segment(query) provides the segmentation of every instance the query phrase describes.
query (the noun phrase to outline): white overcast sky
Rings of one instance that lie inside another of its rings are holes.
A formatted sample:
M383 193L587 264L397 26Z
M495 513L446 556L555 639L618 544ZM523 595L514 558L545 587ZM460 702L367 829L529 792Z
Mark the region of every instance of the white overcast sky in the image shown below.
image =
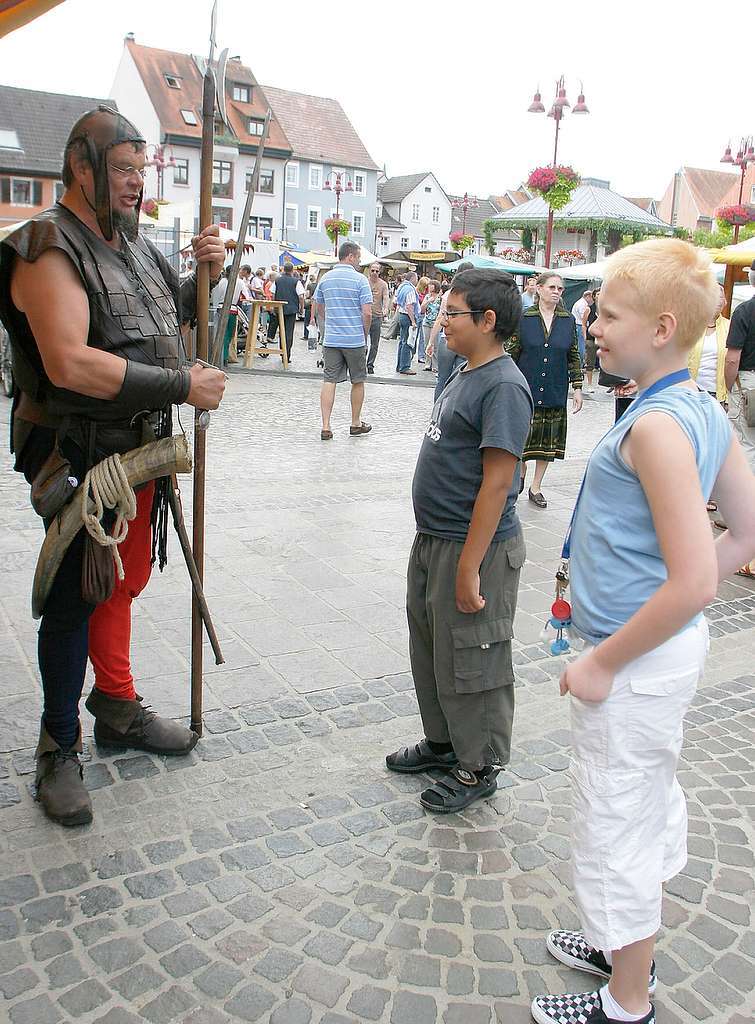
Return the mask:
M568 97L574 105L582 79L590 114L563 120L558 162L571 163L582 175L606 178L623 195L660 197L675 170L683 164L717 169L726 142L755 131L755 66L749 45L755 20L749 3L720 0L715 5L687 0L653 0L514 3L507 0L346 2L219 0L218 44L241 56L261 83L339 99L373 157L391 175L434 170L446 191L484 195L516 186L534 166L551 162L555 122L526 112L538 83L546 105L553 96L556 77L566 75ZM211 0L67 0L61 6L0 41L0 84L107 97L127 32L133 31L139 44L186 52L207 53Z

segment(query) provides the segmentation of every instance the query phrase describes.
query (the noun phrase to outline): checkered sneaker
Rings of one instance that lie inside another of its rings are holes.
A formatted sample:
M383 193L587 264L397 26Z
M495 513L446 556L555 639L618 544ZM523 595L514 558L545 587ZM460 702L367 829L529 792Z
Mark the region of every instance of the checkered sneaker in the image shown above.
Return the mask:
M586 942L583 934L579 931L557 930L548 934L546 941L547 947L551 954L560 962L576 970L580 970L600 977L604 979L610 979L612 972L612 967L606 960L603 953ZM655 970L655 962L652 962L649 982L649 994L655 991L657 981Z
M531 1012L536 1024L619 1024L613 1019L607 1017L603 1008L599 991L558 995L554 996L548 995L536 997L531 1004ZM652 1005L649 1013L636 1021L634 1024L655 1024L655 1015Z

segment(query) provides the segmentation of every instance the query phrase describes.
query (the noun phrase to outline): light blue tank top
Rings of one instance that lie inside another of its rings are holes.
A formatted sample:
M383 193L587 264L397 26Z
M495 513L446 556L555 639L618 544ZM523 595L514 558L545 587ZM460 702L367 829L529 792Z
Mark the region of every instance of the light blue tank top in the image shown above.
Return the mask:
M730 447L731 427L719 403L708 393L678 386L668 388L629 408L596 447L589 461L584 485L572 527L569 571L573 623L578 633L590 643L597 643L616 632L656 591L667 578L666 566L660 552L649 505L636 473L628 467L619 450L628 431L640 416L652 411L662 411L671 416L684 431L693 447L703 496L707 501ZM663 435L659 432L658 444L663 445Z

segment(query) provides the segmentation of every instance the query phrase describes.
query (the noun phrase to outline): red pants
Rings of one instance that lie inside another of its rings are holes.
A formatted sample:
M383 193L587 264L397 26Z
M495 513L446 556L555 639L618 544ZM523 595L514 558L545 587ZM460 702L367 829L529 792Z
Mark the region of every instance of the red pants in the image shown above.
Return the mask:
M142 591L148 582L151 572L151 514L155 485L153 480L136 493L137 515L129 524L128 534L119 547L125 574L124 581L116 580L114 592L108 601L97 606L89 620L88 653L95 672L95 684L98 689L112 697L120 699L135 699L135 693L130 658L131 624L131 603Z

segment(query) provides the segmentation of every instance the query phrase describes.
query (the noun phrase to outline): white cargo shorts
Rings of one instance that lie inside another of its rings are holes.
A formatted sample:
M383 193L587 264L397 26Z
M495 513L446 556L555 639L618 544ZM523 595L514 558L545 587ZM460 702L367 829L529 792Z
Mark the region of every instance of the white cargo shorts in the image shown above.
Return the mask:
M677 874L687 861L687 814L685 798L675 774L683 738L682 721L693 699L709 647L708 625L702 618L660 646L627 665L616 676L609 696L602 702L586 702L571 696L572 759L571 768L574 802L572 853L575 897L587 941L600 950L611 951L654 935L661 923L662 883Z

